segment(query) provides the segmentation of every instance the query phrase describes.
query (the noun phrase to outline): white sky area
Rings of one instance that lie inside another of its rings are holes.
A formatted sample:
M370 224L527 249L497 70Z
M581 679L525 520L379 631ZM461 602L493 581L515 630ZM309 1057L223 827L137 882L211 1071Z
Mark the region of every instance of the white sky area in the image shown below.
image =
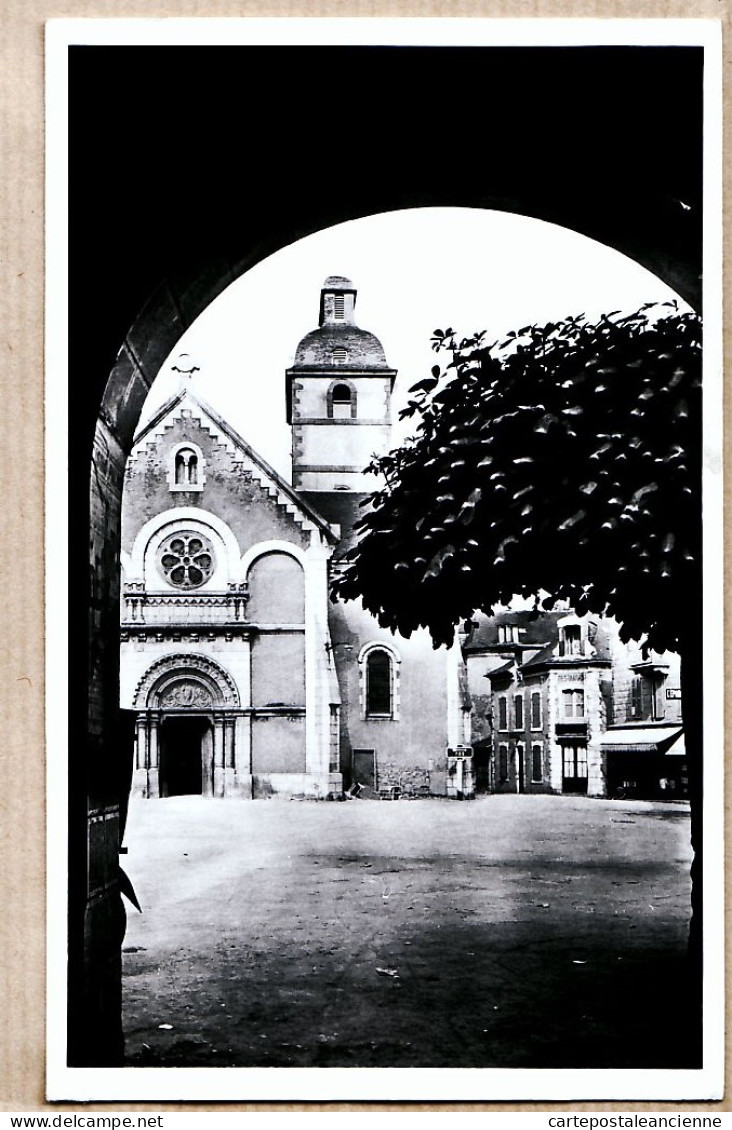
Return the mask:
M346 275L357 289L356 322L382 340L388 363L398 370L394 399L394 444L414 422L398 423L398 409L406 403L409 386L428 375L433 364L448 362L448 353L434 354L429 345L433 329L452 326L461 337L485 328L488 343L514 329L583 312L591 318L619 309L630 313L644 303L678 297L663 282L629 258L581 235L549 223L507 213L475 209L429 208L388 213L341 224L303 239L272 255L233 283L198 317L163 365L143 409L141 423L179 387L179 376L170 368L184 352L199 366L191 388L217 410L264 459L290 480L290 435L285 413L285 369L292 364L298 341L318 324L320 290L327 275Z

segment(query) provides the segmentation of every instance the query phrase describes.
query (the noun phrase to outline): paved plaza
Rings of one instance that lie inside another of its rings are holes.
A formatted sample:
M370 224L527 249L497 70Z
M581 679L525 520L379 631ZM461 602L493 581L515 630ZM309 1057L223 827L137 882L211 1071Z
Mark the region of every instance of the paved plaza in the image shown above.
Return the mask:
M687 805L550 796L489 796L465 803L443 800L318 802L271 800L249 802L186 797L132 802L123 861L144 911L129 910L123 986L127 1060L133 1066L153 1066L671 1068L698 1066L685 986L685 953L689 916L689 818Z

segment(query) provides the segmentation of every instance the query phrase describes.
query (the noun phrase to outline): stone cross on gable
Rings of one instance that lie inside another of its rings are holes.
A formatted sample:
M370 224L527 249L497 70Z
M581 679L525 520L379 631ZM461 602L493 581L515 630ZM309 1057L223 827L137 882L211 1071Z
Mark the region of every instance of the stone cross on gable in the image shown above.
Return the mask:
M182 384L188 383L195 372L200 371L200 367L196 364L188 353L181 353L178 357L176 361L171 367L172 371L178 373Z

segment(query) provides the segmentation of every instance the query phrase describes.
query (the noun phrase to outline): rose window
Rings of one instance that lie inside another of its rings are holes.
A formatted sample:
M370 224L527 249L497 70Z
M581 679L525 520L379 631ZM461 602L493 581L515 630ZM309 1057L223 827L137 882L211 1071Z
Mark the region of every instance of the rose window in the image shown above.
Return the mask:
M159 568L164 578L171 584L177 587L189 589L198 587L204 583L212 576L214 569L214 559L213 548L209 540L200 534L189 531L182 531L169 536L161 545L158 555Z

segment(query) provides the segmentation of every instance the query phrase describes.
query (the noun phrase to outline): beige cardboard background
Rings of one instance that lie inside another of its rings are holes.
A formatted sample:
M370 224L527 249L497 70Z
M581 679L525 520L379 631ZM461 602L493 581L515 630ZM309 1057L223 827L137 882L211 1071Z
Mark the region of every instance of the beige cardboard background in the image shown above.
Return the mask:
M603 17L709 17L723 21L725 42L725 152L729 168L730 0L434 0L322 0L308 4L305 0L176 0L79 0L1 0L0 9L0 343L2 398L0 413L0 495L3 517L0 557L2 646L0 650L0 705L3 728L0 765L0 1111L84 1110L79 1104L46 1104L44 1100L45 832L44 784L43 513L43 48L44 20L55 17L278 16ZM216 1104L93 1104L95 1110L214 1110ZM560 1104L560 1109L679 1110L679 1104L605 1103ZM461 1110L544 1110L547 1106L539 1103L518 1107L512 1104L463 1104ZM296 1110L305 1108L291 1104L220 1104L226 1110ZM719 1103L689 1105L694 1111L732 1110L730 1097ZM368 1104L311 1105L305 1109L366 1110ZM729 249L729 203L727 199L725 233ZM728 324L725 350L729 372L730 337ZM423 1109L456 1109L442 1104L431 1104ZM382 1103L380 1110L401 1109L397 1104ZM724 413L727 435L730 417L728 402ZM727 812L730 816L730 786L727 782Z

